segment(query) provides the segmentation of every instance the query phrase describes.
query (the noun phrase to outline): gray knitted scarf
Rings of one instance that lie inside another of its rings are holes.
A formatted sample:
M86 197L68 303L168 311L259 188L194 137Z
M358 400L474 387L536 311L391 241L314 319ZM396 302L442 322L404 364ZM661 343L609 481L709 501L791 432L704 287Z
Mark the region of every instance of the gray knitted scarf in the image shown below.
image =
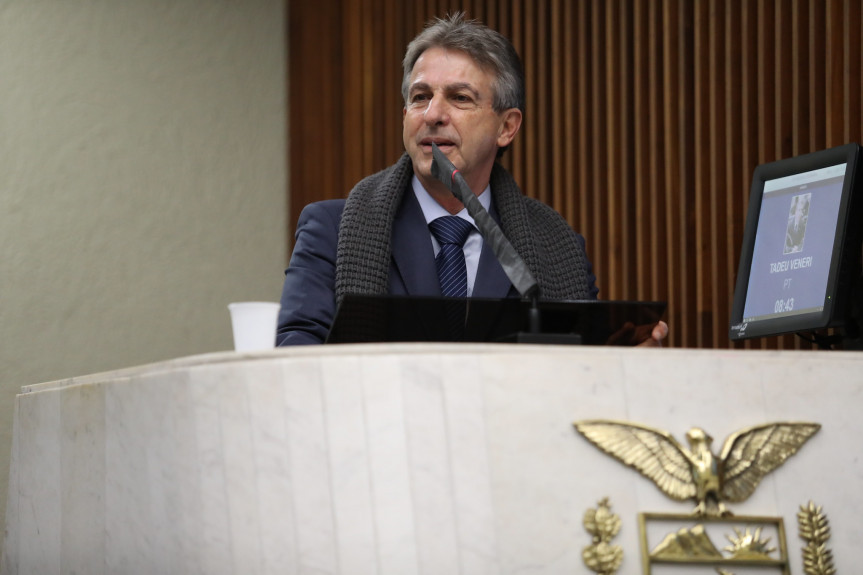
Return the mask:
M589 291L586 257L574 231L556 211L543 203L523 195L512 177L503 167L495 163L490 180L492 198L500 217L502 230L532 272L540 287L540 298L548 300L588 299ZM348 195L339 229L336 271L336 299L339 304L346 293L387 294L391 254L391 231L396 212L406 191L410 190L413 173L410 157L405 153L396 164L359 182Z

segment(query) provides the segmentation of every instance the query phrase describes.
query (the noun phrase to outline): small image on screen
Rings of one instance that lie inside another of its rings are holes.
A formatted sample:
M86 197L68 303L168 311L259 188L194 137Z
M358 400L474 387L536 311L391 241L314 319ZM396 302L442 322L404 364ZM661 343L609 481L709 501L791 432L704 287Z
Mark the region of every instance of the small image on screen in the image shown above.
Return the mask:
M803 249L808 218L809 207L811 199L811 193L792 195L791 204L786 232L786 239L784 253L787 254L801 252Z
M748 288L743 313L744 322L823 311L840 207L845 168L844 164L765 182L752 259Z

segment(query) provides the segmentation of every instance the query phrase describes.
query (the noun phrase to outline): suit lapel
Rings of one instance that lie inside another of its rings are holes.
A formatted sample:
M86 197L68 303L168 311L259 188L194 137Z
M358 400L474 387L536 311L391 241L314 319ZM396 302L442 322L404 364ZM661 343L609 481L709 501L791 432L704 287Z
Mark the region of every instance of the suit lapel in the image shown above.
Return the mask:
M472 297L489 298L505 298L510 294L510 290L514 289L508 277L489 246L487 242L484 242L479 261L476 280L475 281Z
M413 190L409 188L397 213L393 224L392 251L394 270L401 280L401 286L391 277L391 293L398 293L403 289L406 295L441 296L434 258L434 252L429 231L421 208Z
M484 241L480 256L472 297L491 298L504 298L517 293L488 243ZM493 219L500 225L500 220L493 202L489 211Z

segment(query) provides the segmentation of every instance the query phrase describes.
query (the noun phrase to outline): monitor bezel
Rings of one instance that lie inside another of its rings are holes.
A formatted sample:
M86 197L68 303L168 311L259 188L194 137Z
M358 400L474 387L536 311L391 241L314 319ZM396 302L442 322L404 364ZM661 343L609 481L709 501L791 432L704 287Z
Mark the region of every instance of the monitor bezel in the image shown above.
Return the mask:
M844 325L849 320L852 284L860 269L860 225L850 225L851 221L859 220L861 195L857 190L861 179L858 175L860 148L855 142L845 145L760 165L754 170L732 306L729 335L732 340L771 336L797 332L807 332ZM752 322L743 323L743 316L748 292L751 268L765 185L768 181L838 165L846 164L826 288L824 306L821 311L787 316L771 317Z

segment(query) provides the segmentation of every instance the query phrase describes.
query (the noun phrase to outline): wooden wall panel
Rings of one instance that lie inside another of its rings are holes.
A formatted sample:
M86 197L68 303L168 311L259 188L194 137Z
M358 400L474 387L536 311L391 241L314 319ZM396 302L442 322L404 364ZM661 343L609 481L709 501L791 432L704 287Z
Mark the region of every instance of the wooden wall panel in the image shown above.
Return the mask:
M460 9L510 37L526 64L527 111L522 132L502 161L528 194L552 205L585 236L604 299L659 299L669 301L670 345L715 348L730 347L727 330L752 171L757 164L863 139L863 17L859 0L417 0L289 0L291 223L306 202L344 196L359 179L392 163L401 155L401 60L406 45L430 18ZM799 338L788 336L736 344L756 348L806 348Z

